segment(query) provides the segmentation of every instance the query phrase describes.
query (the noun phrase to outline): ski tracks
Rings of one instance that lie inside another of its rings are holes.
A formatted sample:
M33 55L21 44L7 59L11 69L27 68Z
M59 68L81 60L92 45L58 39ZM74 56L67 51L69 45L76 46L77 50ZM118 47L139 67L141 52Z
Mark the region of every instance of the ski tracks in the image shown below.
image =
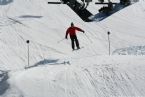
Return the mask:
M73 81L73 82L77 81L77 85L75 85L78 89L81 88L81 89L84 93L84 95L87 95L82 97L86 97L104 97L108 97L115 96L113 97L122 96L140 96L144 95L141 91L137 86L137 82L133 79L132 80L129 71L127 74L125 71L118 69L117 65L107 64L104 64L100 65L93 65L96 67L92 67L90 66L89 68L84 67L81 69L79 69L75 67L69 67L73 69L70 70L71 74L75 76L75 81ZM92 94L91 95L86 91L92 92ZM70 74L68 74L68 78L70 75ZM81 97L79 94L78 97ZM70 87L70 88L74 89L71 87ZM73 97L72 95L71 97ZM77 87L78 86L80 87Z

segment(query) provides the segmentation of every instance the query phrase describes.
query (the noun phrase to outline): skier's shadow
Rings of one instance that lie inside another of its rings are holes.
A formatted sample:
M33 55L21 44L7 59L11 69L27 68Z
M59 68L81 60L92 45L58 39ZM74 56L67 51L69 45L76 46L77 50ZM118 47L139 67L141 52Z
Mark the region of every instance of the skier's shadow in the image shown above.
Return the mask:
M0 5L7 5L13 2L13 0L0 0Z
M31 66L27 67L25 67L25 69L29 69L35 67L37 67L43 65L43 66L46 65L62 65L66 63L64 62L59 62L58 63L59 59L49 60L51 59L45 59L43 60L42 60L38 62Z

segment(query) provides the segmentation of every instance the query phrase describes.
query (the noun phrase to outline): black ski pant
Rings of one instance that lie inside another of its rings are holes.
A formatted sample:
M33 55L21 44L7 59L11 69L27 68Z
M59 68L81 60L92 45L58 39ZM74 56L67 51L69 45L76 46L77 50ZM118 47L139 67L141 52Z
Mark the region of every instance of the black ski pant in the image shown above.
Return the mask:
M76 35L72 36L70 36L71 40L72 48L74 51L75 47L75 43L78 50L80 47L79 46L79 42Z

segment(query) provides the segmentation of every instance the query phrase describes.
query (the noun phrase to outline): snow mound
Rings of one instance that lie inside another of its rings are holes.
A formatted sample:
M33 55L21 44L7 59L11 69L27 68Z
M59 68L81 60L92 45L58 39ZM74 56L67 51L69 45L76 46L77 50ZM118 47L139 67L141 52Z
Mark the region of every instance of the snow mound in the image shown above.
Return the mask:
M139 62L144 62L144 58L140 57L131 57L117 56L111 57L107 56L103 56L101 57L89 58L81 59L80 60L76 62L72 62L71 65L62 65L64 64L52 66L54 65L46 65L37 67L24 71L17 73L13 78L12 76L13 83L10 83L16 85L18 89L20 89L24 96L25 97L48 97L48 95L51 97L100 97L104 97L109 96L107 97L130 96L144 96L145 94L144 82L145 78L144 73L145 69L143 64L139 64L138 61L134 61L134 63L129 63L133 61L129 61L129 60L133 60L140 59ZM106 61L106 63L102 64L96 63L95 60L93 62L92 60L95 59L99 61L97 62ZM108 60L104 60L105 57ZM109 61L109 64L105 64L108 63Z

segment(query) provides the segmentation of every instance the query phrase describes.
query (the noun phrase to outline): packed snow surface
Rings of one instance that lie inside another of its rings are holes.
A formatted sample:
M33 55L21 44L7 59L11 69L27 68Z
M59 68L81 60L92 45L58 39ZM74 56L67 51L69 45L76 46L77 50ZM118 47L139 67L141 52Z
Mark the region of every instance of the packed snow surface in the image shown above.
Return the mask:
M51 0L0 0L0 97L145 97L145 74L145 29L145 1L142 0L130 6L129 6L101 21L85 22L79 18L74 11L64 4L54 5L48 5L47 2ZM72 51L70 39L64 39L66 30L70 25L71 21L77 26L85 30L85 33L78 32L77 34L80 44L81 49L76 51ZM94 15L98 13L99 6L92 3L87 9ZM108 31L112 33L109 35L110 43L110 49L111 55L109 56L108 36L107 33ZM30 54L29 65L28 67L28 46ZM31 40L29 44L26 43L27 40Z

